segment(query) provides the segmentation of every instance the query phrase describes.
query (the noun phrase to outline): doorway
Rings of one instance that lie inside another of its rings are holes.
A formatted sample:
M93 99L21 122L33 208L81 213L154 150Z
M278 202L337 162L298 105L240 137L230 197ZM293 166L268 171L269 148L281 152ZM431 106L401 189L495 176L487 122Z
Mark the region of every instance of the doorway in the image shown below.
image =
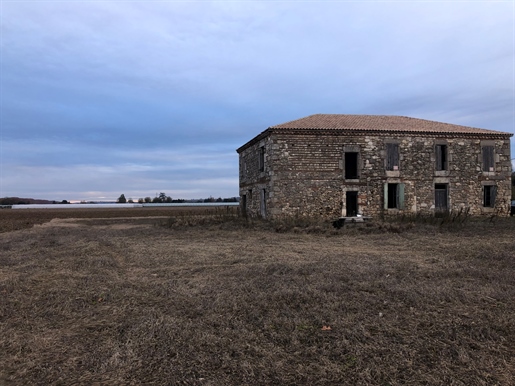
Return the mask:
M448 188L447 184L435 184L435 216L441 216L445 215L448 211Z
M265 219L266 219L267 215L266 202L266 191L265 189L261 189L260 192L260 213L262 218Z
M247 216L247 195L245 194L243 195L242 196L242 200L241 204L242 216L246 218Z
M356 217L358 213L358 191L347 191L346 194L346 217Z

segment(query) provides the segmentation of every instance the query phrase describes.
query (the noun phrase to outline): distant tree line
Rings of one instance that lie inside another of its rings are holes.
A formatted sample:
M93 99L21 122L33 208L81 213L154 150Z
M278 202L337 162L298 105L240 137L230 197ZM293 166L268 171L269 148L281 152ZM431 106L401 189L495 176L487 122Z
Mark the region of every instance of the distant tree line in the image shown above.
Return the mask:
M149 197L141 198L138 199L138 203L170 203L177 202L177 200L173 200L171 197L166 195L166 194L162 192L157 196L153 198ZM118 203L134 203L134 201L131 197L127 200L124 194L121 194L119 198L117 200Z
M226 198L222 198L220 197L216 199L214 197L210 197L206 199L203 199L201 202L207 203L212 202L239 202L239 198L237 197Z
M194 203L227 202L239 202L239 197L223 198L220 197L216 199L214 197L210 197L205 199L192 200L180 199L173 199L169 196L162 192L151 199L151 197L140 198L136 201L139 203L183 203L190 202ZM134 203L134 200L131 198L127 199L124 194L121 194L119 198L117 199L117 203Z
M1 199L0 200L0 205L17 205L30 204L30 202L26 200L18 198L19 197L6 197Z
M66 204L70 203L66 200L63 200L59 202L58 201L54 201L37 199L28 198L10 197L3 197L5 198L0 198L0 205L16 205L39 204Z

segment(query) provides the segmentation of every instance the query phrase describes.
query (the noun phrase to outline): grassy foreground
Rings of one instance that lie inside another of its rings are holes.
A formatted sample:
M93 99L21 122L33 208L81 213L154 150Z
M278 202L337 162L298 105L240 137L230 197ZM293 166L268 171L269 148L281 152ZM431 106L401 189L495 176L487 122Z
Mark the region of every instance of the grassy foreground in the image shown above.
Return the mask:
M492 222L471 222L458 228L419 224L408 227L384 227L331 229L268 227L263 224L244 224L234 221L191 221L180 215L169 220L146 218L62 219L29 229L0 233L0 384L24 385L29 384L121 384L254 385L258 384L439 385L515 385L515 219Z

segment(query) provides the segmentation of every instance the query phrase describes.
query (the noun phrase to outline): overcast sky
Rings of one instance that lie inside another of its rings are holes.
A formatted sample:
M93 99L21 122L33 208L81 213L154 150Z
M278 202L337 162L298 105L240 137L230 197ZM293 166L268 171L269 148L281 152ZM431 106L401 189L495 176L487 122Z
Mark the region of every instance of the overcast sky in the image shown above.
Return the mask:
M162 192L175 198L228 197L238 196L238 156L234 150L270 126L317 113L401 115L514 133L515 127L515 1L201 1L2 1L0 7L0 126L0 197L14 196L65 200L114 200L121 194L136 199Z

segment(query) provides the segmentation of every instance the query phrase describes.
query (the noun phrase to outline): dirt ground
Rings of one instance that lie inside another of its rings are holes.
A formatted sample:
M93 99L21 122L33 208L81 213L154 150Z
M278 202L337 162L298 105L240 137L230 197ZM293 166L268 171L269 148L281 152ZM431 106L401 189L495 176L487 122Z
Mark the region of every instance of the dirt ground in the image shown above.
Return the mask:
M469 222L461 225L407 224L333 229L327 224L315 227L287 227L256 222L246 223L220 213L201 221L198 213L135 213L130 217L118 213L51 215L47 212L30 216L20 220L37 225L0 234L0 384L110 385L114 384L255 385L334 385L510 385L515 383L515 219ZM13 211L0 211L0 223L15 223Z

